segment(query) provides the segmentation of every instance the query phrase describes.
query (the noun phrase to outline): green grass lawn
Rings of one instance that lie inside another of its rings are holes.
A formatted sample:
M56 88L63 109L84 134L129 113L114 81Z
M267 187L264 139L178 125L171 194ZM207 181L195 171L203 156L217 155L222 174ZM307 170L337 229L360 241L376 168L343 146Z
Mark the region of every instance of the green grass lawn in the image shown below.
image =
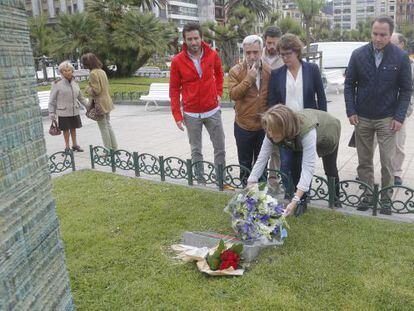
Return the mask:
M151 83L168 83L170 78L156 78L134 77L128 78L114 78L109 80L110 86L110 92L112 96L116 92L120 93L121 92L147 92ZM44 86L38 86L36 91L46 91L51 89L51 85ZM228 98L227 82L228 78L225 78L224 83L224 91L225 95L224 98ZM82 91L87 87L87 81L83 81L79 83Z
M195 264L179 262L171 258L170 245L179 241L181 233L188 230L212 230L218 232L230 232L228 215L222 211L231 195L223 193L199 190L187 187L130 178L102 172L80 171L53 180L54 190L74 299L78 310L362 310L414 310L414 225L397 223L377 219L344 215L336 212L313 209L300 218L289 217L290 228L289 236L283 246L265 250L241 277L209 277L198 272Z

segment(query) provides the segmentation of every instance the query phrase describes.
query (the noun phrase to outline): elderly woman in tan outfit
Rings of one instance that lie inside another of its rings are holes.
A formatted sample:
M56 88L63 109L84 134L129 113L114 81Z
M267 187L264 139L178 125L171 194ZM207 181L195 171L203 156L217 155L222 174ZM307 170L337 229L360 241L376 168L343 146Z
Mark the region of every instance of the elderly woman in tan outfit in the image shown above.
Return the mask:
M74 151L83 152L83 149L77 144L76 129L82 127L81 119L79 113L80 103L86 107L88 107L88 101L83 96L78 85L73 77L74 68L69 61L64 61L59 66L59 71L61 75L61 78L53 82L52 85L49 101L49 115L53 121L58 117L58 126L63 132L65 143L65 151L69 152L70 149L69 144L69 135L72 139L72 148Z
M81 58L81 62L83 63L84 67L90 70L89 81L89 85L86 90L90 97L90 101L94 100L95 102L99 103L105 113L103 119L97 122L100 130L104 146L109 149L117 150L118 146L110 121L110 112L115 108L109 93L109 85L106 73L102 69L102 62L92 53L86 53Z

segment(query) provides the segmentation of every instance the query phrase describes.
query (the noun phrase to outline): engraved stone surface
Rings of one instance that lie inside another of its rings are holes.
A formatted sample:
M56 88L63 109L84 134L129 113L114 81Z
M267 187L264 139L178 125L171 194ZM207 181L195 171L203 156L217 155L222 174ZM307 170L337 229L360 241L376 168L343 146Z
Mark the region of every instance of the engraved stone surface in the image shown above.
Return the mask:
M59 229L59 225L51 192L51 184L47 164L47 160L42 121L35 88L35 73L24 2L16 0L0 0L0 310L73 310L74 308Z

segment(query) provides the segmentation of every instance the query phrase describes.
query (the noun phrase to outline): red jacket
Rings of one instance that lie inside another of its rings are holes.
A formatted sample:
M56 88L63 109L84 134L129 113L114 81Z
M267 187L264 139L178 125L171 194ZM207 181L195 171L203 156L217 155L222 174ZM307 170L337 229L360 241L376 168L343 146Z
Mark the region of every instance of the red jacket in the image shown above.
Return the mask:
M183 120L180 104L180 92L181 94L183 108L185 112L197 113L201 113L209 111L217 107L218 103L217 96L222 96L223 88L223 72L220 58L217 53L213 50L203 41L202 43L203 55L201 61L202 77L200 78L193 62L188 55L187 46L184 42L182 51L174 57L171 64L170 77L170 92L171 108L173 116L176 122Z

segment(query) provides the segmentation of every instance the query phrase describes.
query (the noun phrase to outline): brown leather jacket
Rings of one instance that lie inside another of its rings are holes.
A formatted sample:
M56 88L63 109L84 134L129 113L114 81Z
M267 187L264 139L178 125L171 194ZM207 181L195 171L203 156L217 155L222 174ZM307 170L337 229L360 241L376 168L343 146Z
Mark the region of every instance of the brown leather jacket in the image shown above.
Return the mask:
M267 110L268 85L270 76L271 67L262 61L260 84L260 90L257 89L255 77L253 78L247 75L247 71L248 67L246 62L243 62L232 67L229 73L229 89L230 97L235 103L235 121L243 129L251 131L256 131L261 129L261 114Z

